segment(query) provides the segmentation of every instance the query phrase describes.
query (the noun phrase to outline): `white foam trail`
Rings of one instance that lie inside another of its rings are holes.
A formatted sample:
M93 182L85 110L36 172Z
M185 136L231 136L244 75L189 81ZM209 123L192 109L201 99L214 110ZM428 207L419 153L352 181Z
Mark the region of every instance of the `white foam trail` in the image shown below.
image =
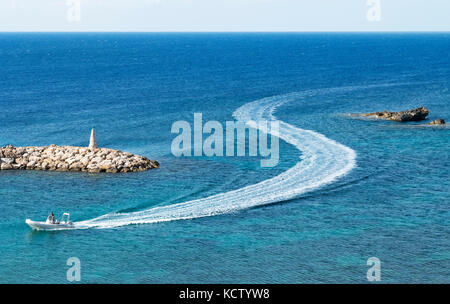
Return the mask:
M356 155L355 151L314 131L301 129L279 120L280 125L279 134L272 134L293 145L302 152L299 162L295 166L275 177L250 186L200 199L166 206L156 207L146 210L134 212L117 214L107 214L94 219L75 223L78 228L110 228L133 224L152 223L212 216L291 199L330 183L350 172L356 165ZM247 122L254 121L275 120L273 113L277 107L286 102L297 100L310 96L324 93L324 90L314 90L266 98L249 103L237 109L233 115L237 120ZM325 93L337 92L356 89L354 87L328 89ZM271 130L262 130L271 133Z

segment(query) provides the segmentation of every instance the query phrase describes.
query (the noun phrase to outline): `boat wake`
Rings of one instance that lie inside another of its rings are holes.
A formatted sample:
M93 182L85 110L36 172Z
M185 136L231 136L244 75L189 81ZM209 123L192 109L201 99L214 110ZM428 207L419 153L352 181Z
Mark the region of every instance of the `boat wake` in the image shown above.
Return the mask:
M89 220L74 223L77 228L111 228L134 224L153 223L198 218L218 215L263 205L289 200L328 184L349 173L356 165L356 155L355 151L314 131L301 129L279 120L279 132L275 133L271 130L261 130L277 137L296 147L302 153L299 161L295 166L277 176L246 187L208 197L171 205L155 207L147 210L125 213L116 213L108 214ZM243 105L234 112L233 116L236 120L245 122L254 127L260 127L253 122L276 120L273 113L281 105L288 102L299 101L308 97L321 94L357 89L357 87L339 87L341 88L313 90L276 96L262 99Z

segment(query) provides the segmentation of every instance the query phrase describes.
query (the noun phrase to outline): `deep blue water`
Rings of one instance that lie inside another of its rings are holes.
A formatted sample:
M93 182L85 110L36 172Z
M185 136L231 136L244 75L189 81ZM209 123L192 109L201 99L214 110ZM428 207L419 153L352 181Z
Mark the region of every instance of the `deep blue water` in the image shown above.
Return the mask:
M378 257L382 264L382 283L449 283L450 270L450 129L351 118L348 114L384 110L397 110L425 106L431 110L430 119L443 118L450 122L450 34L0 34L0 145L87 145L91 128L95 126L99 145L145 155L162 163L160 169L134 174L104 174L0 171L0 283L66 283L66 260L73 255L81 260L83 283L366 283L367 258ZM242 105L262 98L309 90L319 93L305 99L287 103L274 113L278 119L303 129L313 130L357 151L357 168L335 182L288 201L216 216L152 224L131 225L108 229L93 229L55 232L33 232L24 222L25 218L43 219L52 211L59 214L67 210L77 222L113 212L131 212L193 200L254 184L280 174L298 162L300 154L296 147L280 142L280 164L273 168L261 168L257 157L173 157L169 148L175 135L170 132L172 123L179 120L193 121L193 112L202 112L204 120L230 121L234 111ZM350 91L335 88L356 87Z

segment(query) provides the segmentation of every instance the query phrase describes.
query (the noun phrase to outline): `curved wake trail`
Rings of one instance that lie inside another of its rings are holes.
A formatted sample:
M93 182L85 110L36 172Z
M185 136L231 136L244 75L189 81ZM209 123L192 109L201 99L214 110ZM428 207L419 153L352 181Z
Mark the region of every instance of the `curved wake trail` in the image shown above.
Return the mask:
M217 215L291 199L328 184L345 175L356 166L356 155L355 151L314 131L301 129L279 120L279 133L274 133L270 130L260 130L271 134L291 144L302 152L299 162L293 167L277 176L246 187L208 197L172 205L157 207L137 212L108 214L89 220L75 223L77 228L110 228L133 224L152 223L197 218ZM246 104L236 110L232 115L239 121L247 122L250 126L257 126L253 122L276 120L273 114L277 107L288 102L323 93L323 89L308 91L266 98ZM327 93L356 89L354 86L345 88L328 89Z

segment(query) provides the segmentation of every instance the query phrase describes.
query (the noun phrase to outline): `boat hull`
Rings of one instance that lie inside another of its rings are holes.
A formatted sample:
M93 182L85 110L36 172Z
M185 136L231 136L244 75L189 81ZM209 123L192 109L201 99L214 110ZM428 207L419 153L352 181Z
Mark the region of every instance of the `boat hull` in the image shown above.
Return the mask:
M32 229L37 230L48 230L46 231L53 230L61 230L74 229L74 225L72 223L64 224L50 224L43 222L39 222L33 221L29 219L26 219L26 224L28 224Z

